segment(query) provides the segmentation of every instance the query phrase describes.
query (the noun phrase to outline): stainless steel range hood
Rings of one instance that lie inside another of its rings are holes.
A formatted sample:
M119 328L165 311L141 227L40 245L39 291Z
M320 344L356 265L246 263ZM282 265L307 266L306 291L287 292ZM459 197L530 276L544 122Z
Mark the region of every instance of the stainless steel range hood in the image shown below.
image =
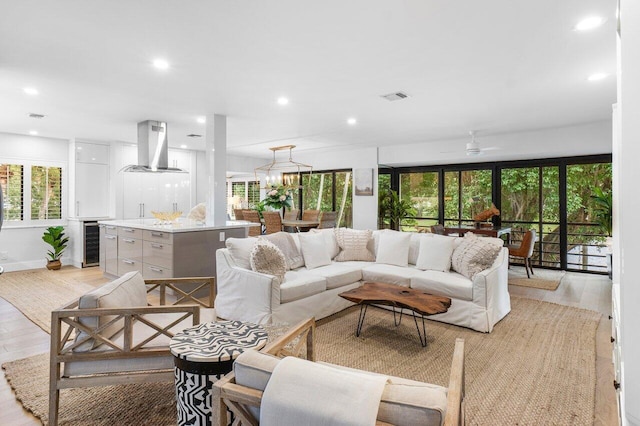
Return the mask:
M187 173L187 171L177 168L168 167L168 131L166 122L149 120L138 123L138 164L125 166L121 171L126 172L152 172L156 173L161 172L168 172Z

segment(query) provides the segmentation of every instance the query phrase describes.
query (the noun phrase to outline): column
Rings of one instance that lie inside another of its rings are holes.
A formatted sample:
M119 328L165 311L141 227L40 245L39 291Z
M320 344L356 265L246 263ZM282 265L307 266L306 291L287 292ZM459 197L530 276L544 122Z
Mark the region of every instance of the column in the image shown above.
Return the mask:
M206 137L206 157L208 184L207 201L207 212L206 225L222 226L226 224L227 217L226 208L226 147L227 143L226 120L226 115L210 114L207 116Z

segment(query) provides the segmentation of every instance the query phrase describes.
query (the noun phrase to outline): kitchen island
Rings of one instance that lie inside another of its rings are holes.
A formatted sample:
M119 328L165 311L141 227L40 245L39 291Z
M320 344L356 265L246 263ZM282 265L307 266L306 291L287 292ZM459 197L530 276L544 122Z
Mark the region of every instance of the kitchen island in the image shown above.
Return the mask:
M157 219L134 219L130 220L110 220L98 221L100 228L100 267L105 275L118 276L137 269L146 279L211 276L216 276L215 251L225 246L225 240L230 237L243 238L247 236L249 227L259 225L244 221L228 221L222 226L209 225L186 219L178 219L175 223L161 224Z

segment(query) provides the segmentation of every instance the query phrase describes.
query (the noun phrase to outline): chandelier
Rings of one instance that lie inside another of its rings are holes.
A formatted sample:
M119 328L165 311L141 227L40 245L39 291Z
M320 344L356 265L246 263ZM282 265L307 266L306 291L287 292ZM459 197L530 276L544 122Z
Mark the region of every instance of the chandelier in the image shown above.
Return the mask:
M300 187L301 179L301 173L312 173L312 166L303 163L297 162L292 159L292 150L296 145L285 145L282 146L268 148L273 152L273 158L271 162L262 166L255 168L254 172L257 180L259 180L259 174L266 174L266 188L276 185L283 185L287 187ZM289 150L289 156L287 160L276 160L276 152Z

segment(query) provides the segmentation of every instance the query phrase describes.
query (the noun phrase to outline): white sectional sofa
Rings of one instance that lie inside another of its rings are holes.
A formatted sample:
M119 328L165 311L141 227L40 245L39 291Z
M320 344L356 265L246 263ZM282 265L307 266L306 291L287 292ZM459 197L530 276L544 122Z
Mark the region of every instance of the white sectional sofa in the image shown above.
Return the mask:
M250 260L251 252L258 238L227 239L227 247L216 252L217 272L217 293L215 303L217 315L223 318L264 324L273 323L294 323L312 316L319 320L352 305L337 294L357 287L368 281L383 282L425 290L432 294L450 297L453 303L446 313L430 316L430 319L465 327L482 332L491 332L495 324L511 310L507 282L508 252L507 248L496 248L497 256L489 267L472 275L471 279L446 267L426 265L440 270L424 269L425 261L445 264L460 254L455 250L466 239L461 237L447 237L421 233L401 233L387 230L373 231L367 245L371 261L340 261L340 248L333 229L316 231L323 239L321 250L326 250L329 263L318 267L318 260L309 256L309 238L321 238L289 233L295 244L294 253L288 253L288 267L282 279L273 274L260 273L251 269ZM502 246L502 240L482 237L483 244L491 242L494 246ZM454 254L440 248L451 243ZM301 259L294 259L297 249L302 253ZM409 247L397 246L400 239ZM405 266L400 266L405 255ZM401 256L401 261L391 258Z

